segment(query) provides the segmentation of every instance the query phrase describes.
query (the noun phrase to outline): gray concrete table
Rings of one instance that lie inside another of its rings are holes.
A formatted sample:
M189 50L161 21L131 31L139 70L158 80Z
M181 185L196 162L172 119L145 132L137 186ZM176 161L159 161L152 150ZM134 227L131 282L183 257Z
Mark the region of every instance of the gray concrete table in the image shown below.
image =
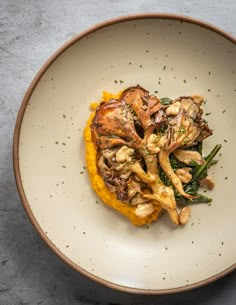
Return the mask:
M26 89L37 71L50 55L67 40L80 31L96 23L115 16L138 12L167 12L191 16L211 23L236 36L236 0L217 1L213 0L161 0L99 0L4 0L0 0L0 305L45 305L90 304L155 305L172 305L176 304L187 305L231 305L236 304L236 272L208 286L189 292L176 295L164 296L144 296L132 295L111 290L91 281L72 270L54 255L41 240L29 222L23 210L16 190L12 166L12 136L17 112Z

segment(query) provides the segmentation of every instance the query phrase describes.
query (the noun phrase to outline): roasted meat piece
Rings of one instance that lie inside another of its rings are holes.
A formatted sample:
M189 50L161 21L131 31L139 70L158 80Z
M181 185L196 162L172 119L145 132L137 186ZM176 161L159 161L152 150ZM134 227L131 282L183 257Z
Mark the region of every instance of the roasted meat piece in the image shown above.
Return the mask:
M101 103L97 110L91 127L93 140L97 147L104 149L111 148L120 145L125 145L137 147L142 145L142 140L136 132L134 122L134 118L129 108L124 101L120 100L112 100L108 103Z

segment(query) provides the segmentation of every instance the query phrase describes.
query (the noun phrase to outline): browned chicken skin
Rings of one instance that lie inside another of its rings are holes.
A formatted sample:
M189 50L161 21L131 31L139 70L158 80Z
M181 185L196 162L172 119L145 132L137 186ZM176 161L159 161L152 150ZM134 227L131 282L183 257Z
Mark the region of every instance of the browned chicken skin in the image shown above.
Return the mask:
M173 188L169 186L164 185L159 176L159 165L170 180L174 188L184 197L189 199L195 198L184 191L182 181L178 175L174 172L170 164L169 155L179 148L186 148L195 144L212 133L206 123L201 119L202 111L201 106L202 100L199 96L187 97L180 97L167 106L162 105L159 99L148 92L140 86L127 88L121 95L120 99L114 99L109 102L101 103L97 109L91 127L92 137L98 151L98 158L97 165L101 175L108 189L115 194L119 200L137 206L137 215L145 215L153 211L152 207L153 203L159 205L168 212L172 220L176 224L181 224L181 216L176 207L176 203ZM164 132L161 128L166 125Z

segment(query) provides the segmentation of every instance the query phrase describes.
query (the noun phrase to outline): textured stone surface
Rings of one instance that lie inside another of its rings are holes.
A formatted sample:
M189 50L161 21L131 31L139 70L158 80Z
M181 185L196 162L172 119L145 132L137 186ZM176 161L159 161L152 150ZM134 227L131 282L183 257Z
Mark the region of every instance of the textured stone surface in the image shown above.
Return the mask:
M187 15L207 21L231 33L236 35L236 0L217 1L213 0L184 0L180 1L172 0L139 0L133 1L111 0L58 0L0 0L0 135L1 139L0 150L0 305L36 305L97 304L106 305L111 304L133 305L137 304L158 305L172 305L176 304L187 305L235 305L236 293L236 273L206 287L182 294L166 296L143 296L131 295L112 290L97 284L91 281L72 270L56 257L43 243L27 219L23 210L16 190L12 166L12 138L17 112L24 94L30 82L40 67L53 52L67 40L80 31L96 23L115 16L138 12L166 12Z

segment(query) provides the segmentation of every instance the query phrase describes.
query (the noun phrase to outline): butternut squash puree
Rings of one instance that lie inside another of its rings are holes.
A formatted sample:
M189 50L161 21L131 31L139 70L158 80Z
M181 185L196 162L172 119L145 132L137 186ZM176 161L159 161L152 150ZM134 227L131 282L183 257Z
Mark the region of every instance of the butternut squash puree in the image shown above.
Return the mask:
M132 206L117 200L115 194L111 193L107 188L101 177L98 172L96 163L97 157L97 151L92 140L91 132L90 127L93 118L95 114L95 110L99 103L93 103L89 106L94 110L90 116L87 122L84 133L84 137L86 149L86 163L87 169L89 174L92 187L96 193L105 204L121 213L127 217L134 225L139 226L146 224L149 224L157 219L160 211L161 210L160 206L155 205L154 207L155 209L153 213L143 218L136 216L135 211L135 207ZM105 91L104 90L102 98L103 101L108 102L112 98L118 98L120 95L120 93L115 95Z

